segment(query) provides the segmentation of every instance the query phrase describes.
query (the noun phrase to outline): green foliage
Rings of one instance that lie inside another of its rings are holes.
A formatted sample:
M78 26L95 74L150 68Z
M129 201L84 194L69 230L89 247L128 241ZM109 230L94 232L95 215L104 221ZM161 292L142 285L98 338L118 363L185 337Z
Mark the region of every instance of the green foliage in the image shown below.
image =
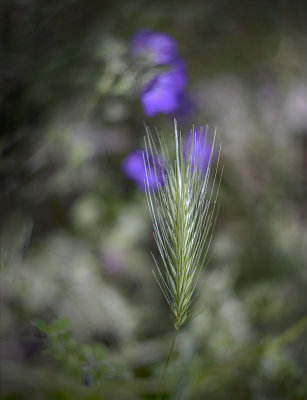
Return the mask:
M69 323L69 319L64 317L62 318L58 318L49 324L43 321L38 319L34 321L33 322L33 323L39 330L47 335L51 336L53 334L59 333L59 332L67 330Z
M113 378L126 379L130 376L128 368L110 361L108 357L108 352L105 346L101 344L79 344L73 337L73 333L68 329L69 325L69 318L59 318L50 323L37 319L33 323L40 331L46 335L47 343L43 351L44 354L51 357L58 362L60 368L67 374L78 379L87 386L100 386L105 380Z

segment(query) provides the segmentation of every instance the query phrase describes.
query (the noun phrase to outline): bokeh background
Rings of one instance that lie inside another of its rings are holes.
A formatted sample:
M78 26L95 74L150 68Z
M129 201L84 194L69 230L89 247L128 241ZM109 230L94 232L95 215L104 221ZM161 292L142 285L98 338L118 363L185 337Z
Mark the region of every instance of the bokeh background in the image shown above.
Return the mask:
M201 276L194 307L202 312L180 332L164 386L164 399L302 400L307 398L307 80L307 2L294 0L241 0L171 1L2 0L0 4L1 62L0 124L1 312L1 399L150 399L155 397L173 332L167 305L152 274L154 265L150 253L156 251L145 195L122 171L122 162L129 153L143 147L144 124L172 139L174 116L183 134L195 126L209 125L211 130L217 129L218 140L222 145L223 176L219 200L221 207L212 245L213 257ZM178 54L185 61L187 82L183 103L172 111L147 117L140 101L141 87L148 74L157 74L156 68L148 64L145 76L131 51L131 37L142 28L169 35L176 41Z

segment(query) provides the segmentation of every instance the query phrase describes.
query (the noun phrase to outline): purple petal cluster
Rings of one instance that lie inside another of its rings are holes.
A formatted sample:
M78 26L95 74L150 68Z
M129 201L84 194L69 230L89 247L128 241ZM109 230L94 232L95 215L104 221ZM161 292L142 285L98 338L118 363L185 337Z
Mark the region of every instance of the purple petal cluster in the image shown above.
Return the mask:
M168 71L158 74L145 85L141 91L140 98L144 113L148 116L153 116L160 112L161 113L172 113L180 106L182 95L186 82L185 66L182 60L177 60L170 68Z
M133 180L138 188L144 191L146 186L147 185L150 190L154 190L158 188L158 183L163 184L163 165L161 158L157 155L153 158L149 156L149 159L145 158L146 168L144 162L143 154L141 150L135 150L126 156L122 163L122 170L125 176L130 179ZM147 170L147 178L146 176L146 172Z
M164 113L166 114L175 112L180 106L183 97L184 89L186 85L186 69L183 60L178 58L175 40L171 37L160 32L148 31L143 30L138 32L133 36L131 45L132 49L132 55L144 58L152 63L152 65L165 65L166 70L158 73L147 82L141 90L140 95L140 99L144 113L148 116L152 117L158 113Z
M207 168L210 160L212 149L212 145L208 138L208 136L202 128L198 128L186 134L184 138L184 155L186 162L191 163L191 168L194 169L196 168L199 173L206 173Z
M156 32L148 30L141 30L136 33L132 36L131 46L132 54L137 57L141 57L150 62L162 65L170 64L176 57L177 46L176 42L173 38L168 35L164 34L160 32Z

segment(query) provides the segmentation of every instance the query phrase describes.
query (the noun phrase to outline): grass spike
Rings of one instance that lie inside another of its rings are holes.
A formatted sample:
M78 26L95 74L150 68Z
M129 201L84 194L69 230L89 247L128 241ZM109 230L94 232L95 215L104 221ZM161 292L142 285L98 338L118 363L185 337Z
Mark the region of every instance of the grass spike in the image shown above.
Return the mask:
M146 128L144 160L146 177L145 181L147 201L153 223L154 236L162 262L162 270L155 259L156 270L155 277L170 307L171 317L177 330L189 320L191 304L200 273L204 267L217 217L218 212L217 201L221 178L217 179L219 173L220 147L218 153L217 161L212 175L212 167L215 155L216 130L213 135L208 163L205 173L200 172L192 163L193 157L198 157L202 145L208 144L208 127L205 128L205 137L202 144L197 140L195 128L192 132L192 141L197 143L196 150L190 150L187 156L184 146L184 142L175 120L174 125L175 149L175 160L172 161L168 147L157 132L158 147L150 130ZM159 183L156 191L151 191L149 183L154 178L158 182L158 169L162 170L163 186ZM154 168L147 168L151 161ZM209 177L213 175L212 183Z

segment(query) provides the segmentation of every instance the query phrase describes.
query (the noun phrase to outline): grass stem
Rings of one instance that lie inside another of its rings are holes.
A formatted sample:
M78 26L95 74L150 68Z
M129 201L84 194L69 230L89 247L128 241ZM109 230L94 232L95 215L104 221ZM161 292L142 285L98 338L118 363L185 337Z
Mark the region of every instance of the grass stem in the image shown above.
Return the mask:
M159 385L158 394L156 400L160 400L162 395L162 393L161 388L165 378L168 368L173 352L174 347L178 331L178 329L176 329L174 334L170 348L170 349L167 360L164 367L163 373L162 373Z

